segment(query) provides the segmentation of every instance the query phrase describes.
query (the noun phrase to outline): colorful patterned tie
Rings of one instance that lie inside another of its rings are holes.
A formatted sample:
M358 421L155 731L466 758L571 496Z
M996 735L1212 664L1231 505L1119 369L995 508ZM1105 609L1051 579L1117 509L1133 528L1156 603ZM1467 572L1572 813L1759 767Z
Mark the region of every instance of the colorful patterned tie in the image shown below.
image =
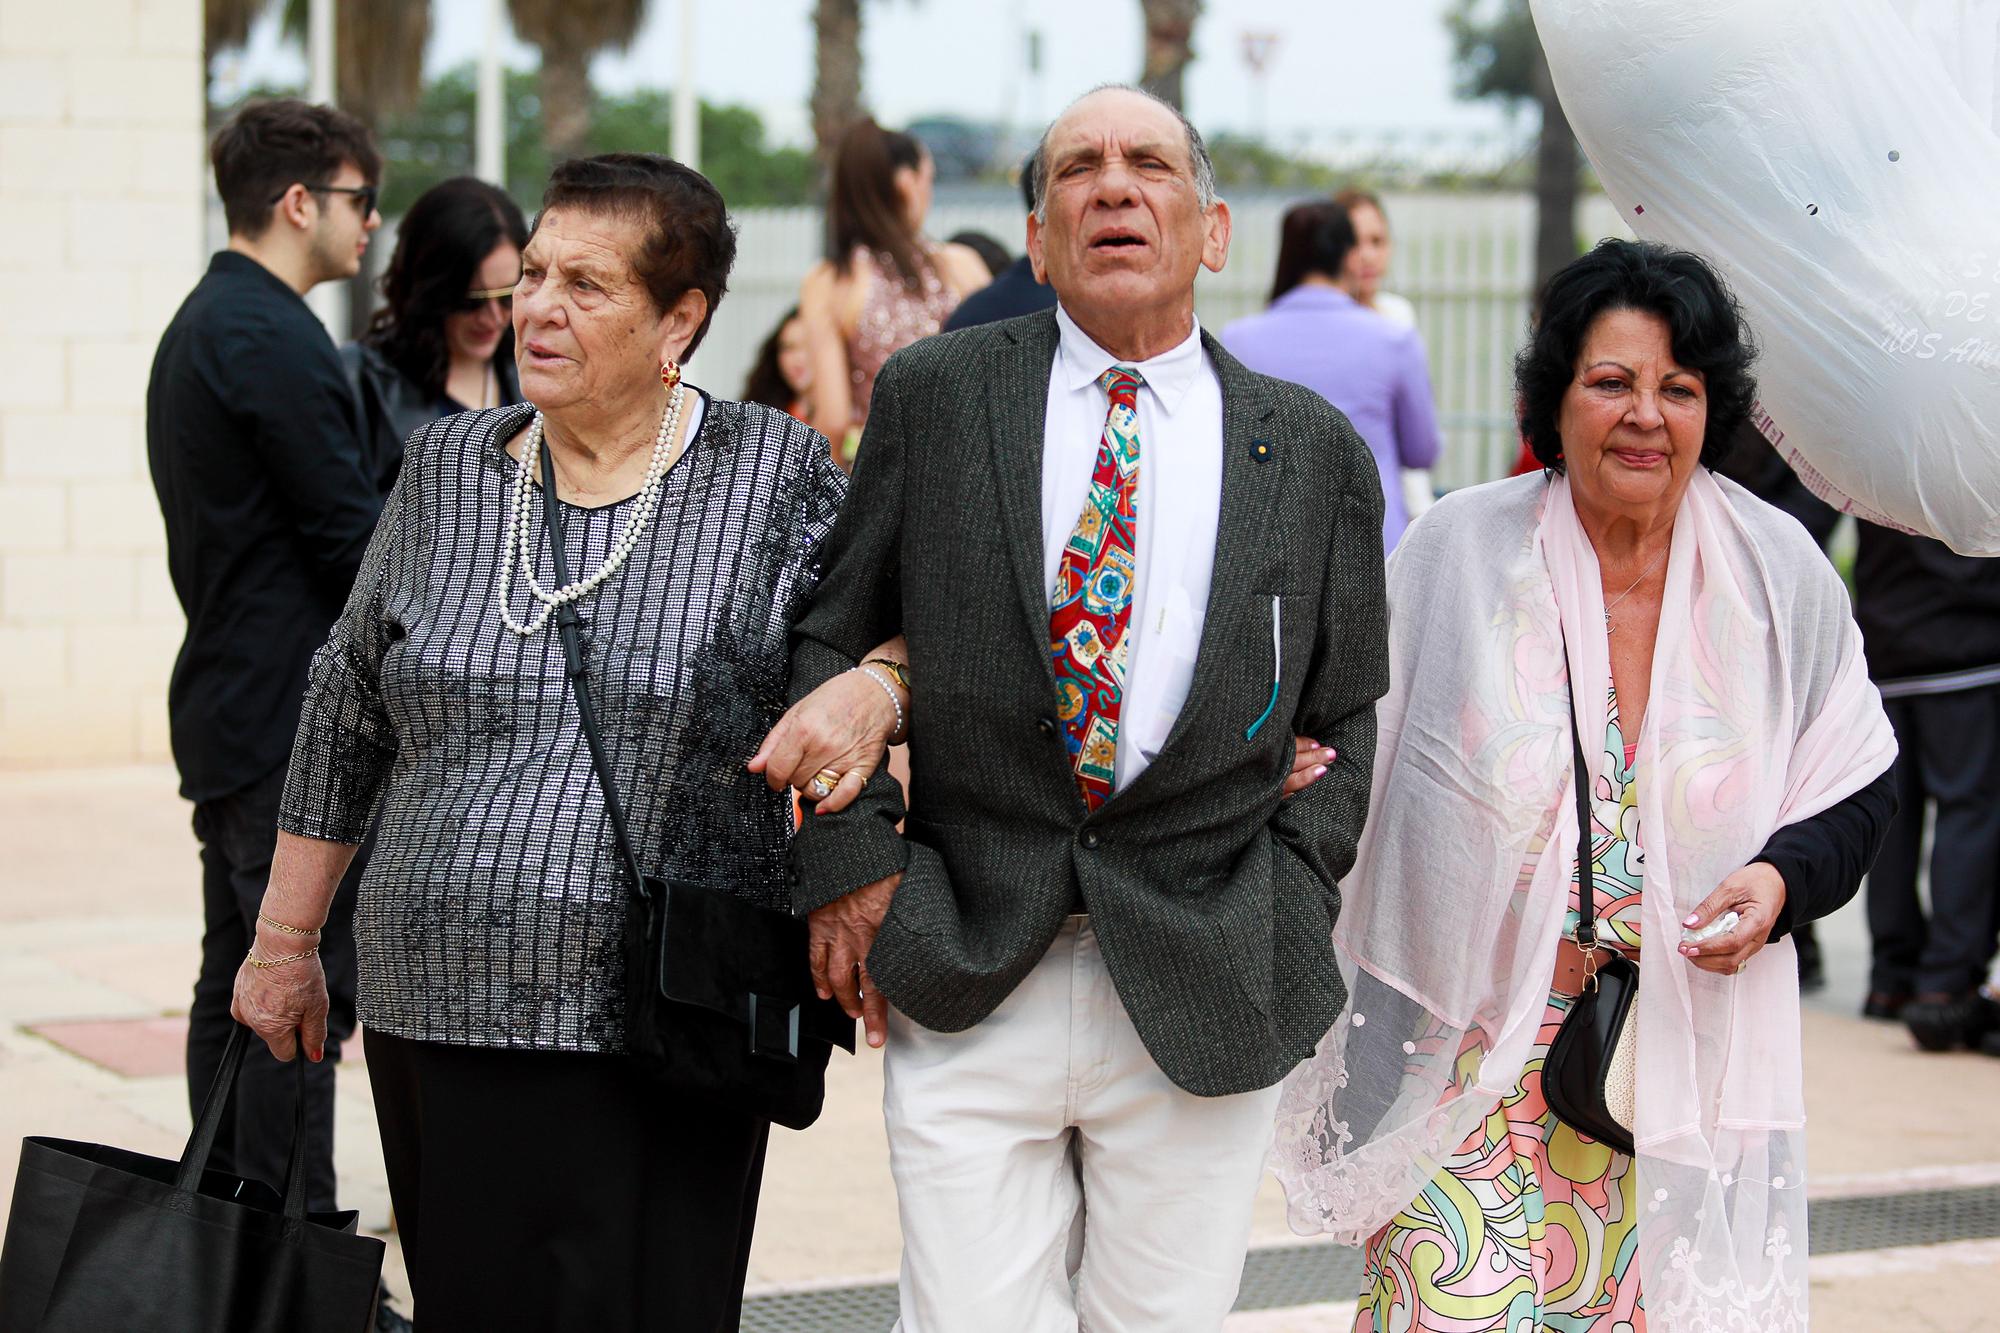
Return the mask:
M1050 644L1059 697L1059 714L1079 786L1088 809L1094 811L1110 798L1113 783L1135 567L1135 538L1140 455L1136 411L1140 377L1130 369L1114 366L1097 379L1110 401L1088 496L1073 532L1062 553L1052 604Z

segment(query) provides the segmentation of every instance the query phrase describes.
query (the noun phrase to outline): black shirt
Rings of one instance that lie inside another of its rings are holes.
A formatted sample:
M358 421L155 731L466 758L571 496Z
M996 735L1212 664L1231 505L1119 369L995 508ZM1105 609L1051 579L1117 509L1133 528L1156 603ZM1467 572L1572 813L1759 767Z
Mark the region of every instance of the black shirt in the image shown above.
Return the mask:
M2000 558L1963 557L1935 539L1906 534L1863 522L1854 571L1856 619L1862 633L1871 679L1884 684L1910 678L1969 671L2000 665Z
M1057 297L1052 287L1035 280L1031 261L1023 256L1000 272L989 285L967 296L946 320L942 331L949 332L1037 312L1057 305Z
M247 255L220 252L163 334L154 362L147 397L147 458L165 521L170 576L189 623L168 695L172 746L186 799L203 801L237 792L285 765L299 718L309 662L343 606L383 500L363 467L354 397L328 333L297 292Z

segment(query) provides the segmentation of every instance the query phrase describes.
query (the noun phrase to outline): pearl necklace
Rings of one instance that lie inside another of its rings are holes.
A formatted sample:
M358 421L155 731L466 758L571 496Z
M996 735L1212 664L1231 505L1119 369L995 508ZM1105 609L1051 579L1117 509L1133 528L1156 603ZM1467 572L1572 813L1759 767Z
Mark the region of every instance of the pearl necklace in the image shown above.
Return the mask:
M530 532L535 525L530 516L537 502L534 482L544 435L544 415L537 411L525 437L516 474L503 547L503 561L497 601L504 624L523 639L540 631L553 613L563 605L589 595L620 568L636 547L640 536L659 506L685 401L685 386L676 385L662 418L644 480L623 531L608 557L592 575L549 592L536 581ZM513 618L509 604L516 553L528 588L542 609L525 625Z

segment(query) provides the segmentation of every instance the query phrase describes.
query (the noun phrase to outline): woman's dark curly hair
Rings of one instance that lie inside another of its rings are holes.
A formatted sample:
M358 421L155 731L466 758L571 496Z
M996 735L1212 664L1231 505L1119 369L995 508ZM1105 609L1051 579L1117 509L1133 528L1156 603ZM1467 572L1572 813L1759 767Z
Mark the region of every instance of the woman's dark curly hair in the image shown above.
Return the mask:
M1608 239L1555 274L1544 288L1534 329L1514 364L1520 430L1536 459L1549 471L1563 472L1563 448L1557 425L1563 397L1577 376L1577 362L1591 327L1600 316L1614 310L1636 310L1658 315L1669 328L1672 355L1679 365L1704 375L1708 407L1700 464L1712 467L1728 453L1730 436L1747 416L1757 390L1750 368L1757 352L1733 295L1710 264L1695 254L1654 243Z
M528 241L528 228L521 210L504 191L473 177L447 179L421 194L399 225L396 247L381 285L387 304L375 314L363 341L381 352L402 374L434 398L442 396L449 370L449 354L443 321L465 298L481 265L503 240L520 251ZM512 332L506 328L494 358L512 359Z

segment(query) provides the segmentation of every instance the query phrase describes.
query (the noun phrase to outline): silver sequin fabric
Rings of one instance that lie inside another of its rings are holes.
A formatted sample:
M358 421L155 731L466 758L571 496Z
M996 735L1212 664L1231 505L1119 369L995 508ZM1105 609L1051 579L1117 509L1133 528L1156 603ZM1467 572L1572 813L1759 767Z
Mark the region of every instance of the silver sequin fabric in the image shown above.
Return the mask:
M515 466L503 444L530 421L532 408L512 407L448 417L415 436L343 615L314 660L279 820L291 834L356 844L380 818L356 909L361 1015L367 1025L409 1039L460 1045L593 1052L623 1048L621 935L630 891L567 686L555 622L525 641L504 626L495 601ZM666 477L659 511L624 566L579 605L591 687L641 863L649 873L695 880L765 906L789 908L785 866L792 807L743 766L784 708L789 628L817 578L817 555L846 487L821 438L785 414L761 406L709 400L694 438ZM566 551L573 578L595 571L620 537L636 499L594 509L563 505ZM538 581L556 587L537 490L532 540ZM535 609L517 569L509 609L524 624Z
M854 421L864 424L870 409L875 380L890 355L910 344L939 332L959 302L956 294L945 284L933 258L926 256L924 271L916 289L909 288L891 258L860 246L854 250L850 271L869 273L869 283L855 331L848 345Z

